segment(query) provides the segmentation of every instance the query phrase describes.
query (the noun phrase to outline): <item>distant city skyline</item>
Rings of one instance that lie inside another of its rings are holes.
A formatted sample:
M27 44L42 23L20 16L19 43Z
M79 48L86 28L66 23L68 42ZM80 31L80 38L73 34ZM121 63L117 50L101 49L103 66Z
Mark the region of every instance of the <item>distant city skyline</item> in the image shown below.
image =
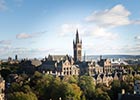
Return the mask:
M17 54L21 59L26 57L31 58L37 57L35 58L48 56L48 54L57 55L64 55L68 54L73 56L73 39L75 39L76 30L78 29L80 39L82 39L82 44L83 56L85 51L87 55L102 55L115 54L136 55L140 55L140 11L139 0L97 0L0 0L0 59L9 57L9 56L13 57Z

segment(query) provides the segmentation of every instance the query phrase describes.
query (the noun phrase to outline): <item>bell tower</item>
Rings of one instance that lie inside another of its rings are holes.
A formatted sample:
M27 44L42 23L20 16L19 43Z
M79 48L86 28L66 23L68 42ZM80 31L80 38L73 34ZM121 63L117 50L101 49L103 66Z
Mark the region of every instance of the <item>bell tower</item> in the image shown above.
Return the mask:
M74 61L77 62L78 61L82 61L82 41L83 40L79 41L79 37L78 28L76 31L76 38L77 39L73 40L73 48L74 54L73 52L74 56Z

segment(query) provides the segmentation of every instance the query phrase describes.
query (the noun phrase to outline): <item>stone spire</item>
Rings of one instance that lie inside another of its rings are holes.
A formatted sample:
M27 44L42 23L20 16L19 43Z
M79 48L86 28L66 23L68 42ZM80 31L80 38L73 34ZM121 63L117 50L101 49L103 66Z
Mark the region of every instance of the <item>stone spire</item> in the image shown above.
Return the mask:
M79 43L79 37L78 28L76 31L76 43Z

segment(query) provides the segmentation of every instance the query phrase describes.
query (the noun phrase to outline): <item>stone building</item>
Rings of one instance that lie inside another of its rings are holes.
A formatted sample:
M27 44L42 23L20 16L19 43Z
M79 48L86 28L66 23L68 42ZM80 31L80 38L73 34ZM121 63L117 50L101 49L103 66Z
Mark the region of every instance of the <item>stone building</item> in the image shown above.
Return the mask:
M74 65L74 61L73 60L71 56L70 58L67 54L65 58L66 59L61 60L58 64L57 68L57 72L59 72L62 76L69 75L79 75L79 66L78 65Z
M27 60L25 59L21 61L20 64L21 68L21 72L31 74L35 72L38 68L38 66L42 63L40 61L36 59L32 60Z
M45 73L50 74L58 76L73 75L79 75L79 66L74 64L74 62L73 58L67 55L63 56L60 56L56 55L58 56L52 55L54 56L49 55L47 59L46 57L46 60L42 62L42 65L40 65L39 70L42 72L47 72ZM55 60L54 58L55 56Z
M99 66L97 62L93 61L92 60L90 64L88 64L89 74L90 75L100 74L103 73L103 67Z
M54 60L50 61L46 60L48 61L43 61L39 68L40 71L42 72L53 71L51 72L55 73L57 66L57 61L52 61Z
M102 83L106 85L106 86L110 86L108 85L113 81L113 77L111 75L107 75L102 73L103 74L97 74L94 76L96 84L96 85Z
M98 62L99 66L103 67L103 73L108 74L110 74L112 71L112 65L110 60L108 59L102 59L102 56L100 56L100 60Z
M5 100L5 92L4 94L5 88L5 80L3 80L3 79L0 74L0 100Z

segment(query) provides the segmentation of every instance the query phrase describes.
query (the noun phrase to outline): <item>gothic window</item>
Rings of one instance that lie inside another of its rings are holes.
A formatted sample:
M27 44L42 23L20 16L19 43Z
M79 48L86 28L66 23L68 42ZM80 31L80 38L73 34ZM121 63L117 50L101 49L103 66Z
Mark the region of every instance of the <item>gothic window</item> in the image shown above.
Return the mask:
M79 49L78 54L79 55L81 55L81 51Z
M70 70L70 75L72 75L72 72Z

